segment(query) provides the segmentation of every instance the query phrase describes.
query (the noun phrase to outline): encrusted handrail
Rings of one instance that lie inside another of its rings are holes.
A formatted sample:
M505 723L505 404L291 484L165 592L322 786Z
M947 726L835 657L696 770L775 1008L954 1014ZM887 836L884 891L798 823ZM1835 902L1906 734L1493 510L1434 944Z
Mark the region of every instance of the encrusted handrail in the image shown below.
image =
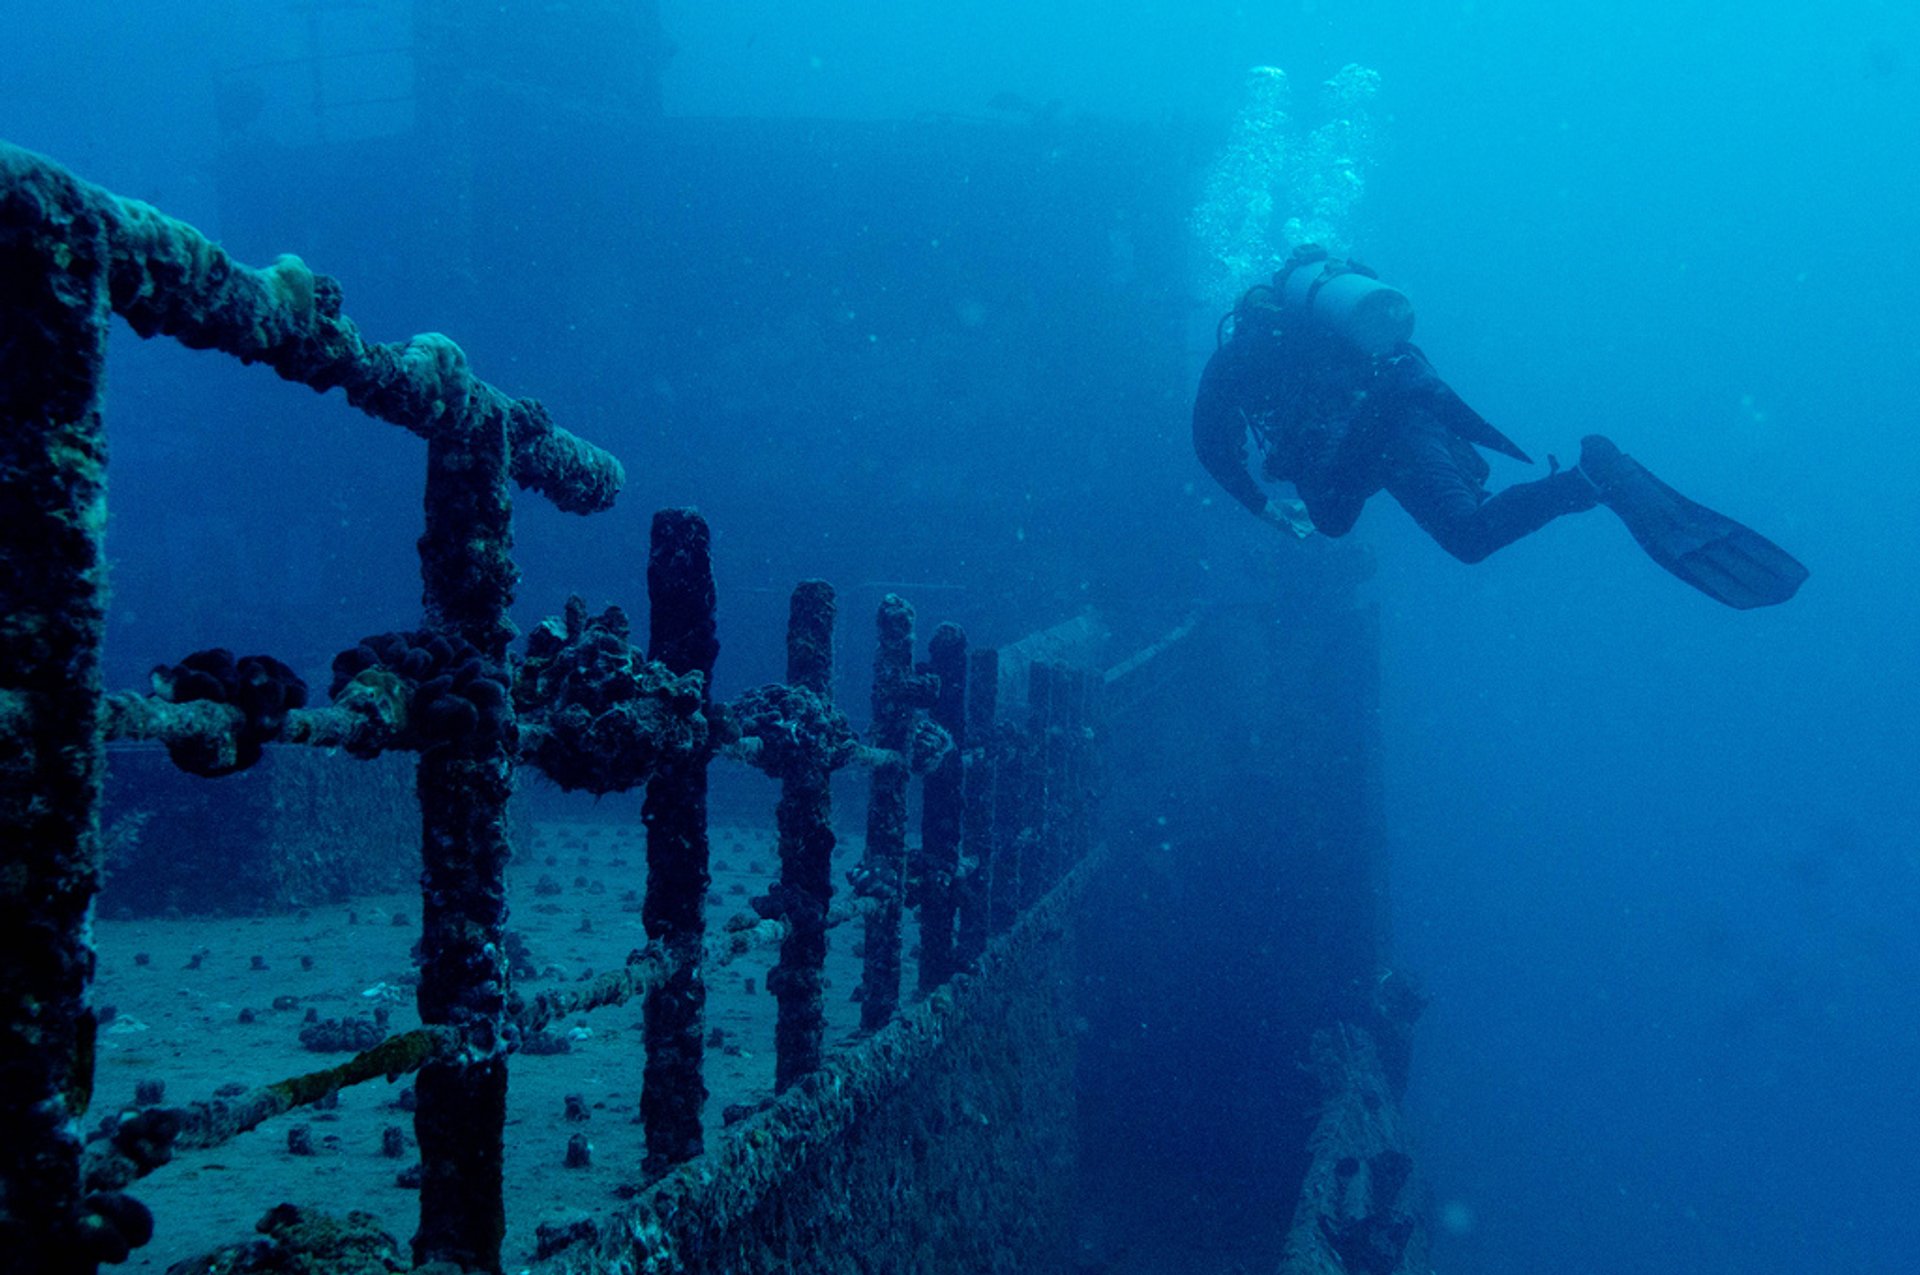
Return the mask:
M608 508L624 477L617 459L554 426L537 401L512 398L470 374L458 345L436 334L371 345L341 312L341 287L290 255L261 270L240 264L190 226L80 180L53 162L0 142L0 271L9 281L0 351L0 478L10 509L0 551L14 566L0 645L0 821L12 851L0 900L0 1063L29 1080L0 1124L0 1248L49 1275L88 1275L151 1238L152 1216L120 1189L184 1149L211 1147L352 1084L415 1072L421 1191L415 1261L497 1269L505 1226L503 1163L507 1055L563 1015L646 998L646 1068L641 1099L651 1177L701 1154L701 973L774 943L784 950L767 983L780 1002L776 1087L794 1104L828 1084L876 1085L897 1050L903 910L917 908L927 960L920 1011L955 1004L947 974L978 959L985 938L1058 883L1083 848L1083 695L1037 648L1022 659L1038 712L1029 731L993 723L994 686L974 682L981 704L963 703L966 652L964 634L944 630L934 657L948 692L912 660L912 608L890 594L880 609L873 740L862 745L832 702L832 591L816 580L796 591L787 684L753 689L726 705L709 699L716 640L708 528L692 509L658 514L649 568L650 642L638 651L617 608L590 618L579 601L530 636L525 660L510 655L512 482L579 513ZM332 1066L202 1102L128 1112L83 1148L78 1120L90 1103L97 1022L88 1000L104 745L109 738L161 740L182 770L213 777L246 769L270 742L417 752L423 871L418 1006L422 1024ZM99 654L104 624L105 433L100 392L111 312L136 330L265 364L319 392L341 387L351 404L426 440L421 628L369 636L334 660L331 708L307 707L307 685L282 661L212 648L155 670L153 695L102 693ZM505 959L507 800L520 765L596 794L648 784L647 947L589 984L516 1001ZM780 880L724 933L707 936L706 766L727 753L782 781ZM855 917L866 921L863 1073L820 1073L824 931ZM833 901L828 775L854 760L874 767L873 820L849 899ZM944 771L918 856L907 854L908 780ZM976 750L952 756L964 713L977 722Z
M342 310L339 282L314 272L298 256L284 255L265 270L244 266L194 228L148 205L83 181L52 160L0 141L0 188L16 206L36 207L48 236L62 237L77 208L102 221L105 229L111 307L141 336L170 335L191 348L216 348L247 363L264 362L284 378L323 392L341 387L351 406L426 438L447 427L506 428L514 482L547 497L563 511L586 514L610 508L625 479L619 459L554 424L538 400L510 396L472 374L460 346L444 335L431 332L393 343L369 343Z

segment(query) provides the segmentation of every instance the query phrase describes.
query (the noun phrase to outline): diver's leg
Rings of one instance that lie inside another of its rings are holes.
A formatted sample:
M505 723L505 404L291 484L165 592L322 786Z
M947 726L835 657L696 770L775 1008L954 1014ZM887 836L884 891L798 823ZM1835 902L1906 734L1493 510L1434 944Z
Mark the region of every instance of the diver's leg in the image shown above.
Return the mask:
M1473 564L1565 514L1587 510L1599 502L1594 484L1576 470L1560 471L1544 479L1516 484L1490 497L1478 476L1468 470L1460 450L1471 446L1454 437L1434 418L1421 414L1409 419L1388 445L1386 488L1443 549L1462 561Z

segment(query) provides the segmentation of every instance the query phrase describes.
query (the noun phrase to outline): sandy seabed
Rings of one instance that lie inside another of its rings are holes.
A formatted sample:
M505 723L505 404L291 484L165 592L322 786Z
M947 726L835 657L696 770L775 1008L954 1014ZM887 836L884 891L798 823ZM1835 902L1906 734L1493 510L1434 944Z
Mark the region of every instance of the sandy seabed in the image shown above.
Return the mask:
M385 1004L395 1032L418 1025L409 973L421 906L415 893L371 896L274 917L99 921L97 1002L116 1011L101 1035L95 1103L88 1122L133 1105L137 1081L162 1080L169 1105L208 1099L225 1083L257 1085L338 1063L348 1055L310 1052L298 1040L309 1007L323 1019L363 1017ZM416 1158L410 1116L397 1103L410 1078L349 1088L333 1110L303 1109L284 1115L220 1148L189 1152L131 1188L156 1216L156 1238L120 1269L149 1272L246 1238L268 1208L285 1201L333 1212L367 1210L405 1247L417 1224L418 1194L395 1180ZM565 1019L550 1030L570 1040L570 1053L512 1057L506 1142L507 1235L503 1256L509 1271L532 1261L536 1225L577 1210L600 1215L618 1205L617 1187L637 1181L645 1146L637 1119L643 1051L638 1001ZM509 868L510 928L523 934L544 977L521 985L528 994L617 966L646 941L636 900L644 887L644 836L636 826L548 822ZM711 1146L728 1105L760 1101L772 1093L774 1004L764 980L778 949L767 948L709 975L708 1029L724 1038L707 1052L707 1136ZM778 871L772 831L722 826L714 830L709 925L741 913ZM827 1001L829 1047L853 1037L860 1011L850 996L860 977L856 926L836 930L829 944ZM568 1139L585 1132L593 1148L590 1168L564 1168ZM835 853L836 890L860 853L859 838L843 837ZM389 1125L404 1131L407 1152L399 1160L382 1156L382 1132ZM315 1154L290 1153L287 1132L308 1125ZM570 1093L584 1097L591 1119L573 1124L562 1115ZM910 956L903 986L913 986Z

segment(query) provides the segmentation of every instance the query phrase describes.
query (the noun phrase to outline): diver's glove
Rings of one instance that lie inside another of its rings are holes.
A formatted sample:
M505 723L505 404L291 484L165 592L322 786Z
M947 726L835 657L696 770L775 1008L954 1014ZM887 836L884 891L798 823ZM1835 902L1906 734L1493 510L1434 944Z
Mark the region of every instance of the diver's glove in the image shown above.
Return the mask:
M1261 520L1300 539L1304 539L1314 534L1315 529L1303 501L1291 498L1268 499L1258 514Z

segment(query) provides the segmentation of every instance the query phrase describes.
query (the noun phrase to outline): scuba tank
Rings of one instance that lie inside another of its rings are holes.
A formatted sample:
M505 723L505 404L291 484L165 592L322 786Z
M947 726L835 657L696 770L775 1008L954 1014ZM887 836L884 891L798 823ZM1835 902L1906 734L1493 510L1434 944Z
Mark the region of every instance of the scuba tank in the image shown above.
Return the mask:
M1416 319L1412 305L1402 292L1380 282L1372 270L1355 262L1333 258L1316 245L1301 245L1273 278L1272 287L1283 308L1309 317L1317 325L1370 354L1385 353L1410 339Z

